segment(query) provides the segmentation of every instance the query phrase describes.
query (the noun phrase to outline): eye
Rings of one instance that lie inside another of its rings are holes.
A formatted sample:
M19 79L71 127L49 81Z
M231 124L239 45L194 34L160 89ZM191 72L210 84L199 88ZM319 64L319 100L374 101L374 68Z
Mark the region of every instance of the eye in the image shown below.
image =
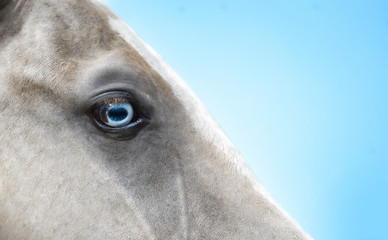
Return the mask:
M143 113L140 108L139 105L133 98L129 93L116 91L104 93L92 99L91 115L94 121L99 128L104 131L110 133L129 135L135 135L149 120Z
M102 122L104 124L110 127L116 128L125 126L131 123L134 116L134 111L132 106L129 102L124 99L118 99L114 98L109 100L115 102L103 104L99 107L95 109L95 118Z

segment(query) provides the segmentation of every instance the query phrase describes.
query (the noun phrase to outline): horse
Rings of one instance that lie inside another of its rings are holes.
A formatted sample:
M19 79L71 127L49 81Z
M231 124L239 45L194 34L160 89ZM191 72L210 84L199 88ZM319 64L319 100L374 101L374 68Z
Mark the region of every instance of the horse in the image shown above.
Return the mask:
M243 159L199 101L172 69L117 16L102 3L96 0L0 0L0 233L0 239L245 239L311 239L292 218L288 216L260 184Z

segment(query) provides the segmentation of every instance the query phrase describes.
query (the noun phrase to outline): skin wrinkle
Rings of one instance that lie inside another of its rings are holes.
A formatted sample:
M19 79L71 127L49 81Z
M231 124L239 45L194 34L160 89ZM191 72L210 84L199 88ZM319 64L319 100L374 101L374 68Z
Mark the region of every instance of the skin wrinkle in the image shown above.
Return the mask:
M0 112L0 239L217 239L290 239L296 236L302 239L311 239L274 204L258 184L254 186L243 161L236 149L229 145L196 98L174 78L174 73L163 74L164 66L151 56L143 53L149 49L134 37L126 37L111 24L118 18L100 3L74 0L32 0L19 2L18 13L25 12L14 27L19 30L3 38L0 43L0 102L7 104ZM142 101L143 107L153 109L151 122L133 139L120 141L105 134L95 127L86 112L89 99L99 92L112 87L132 89ZM0 20L0 29L8 24ZM16 16L0 15L11 18Z
M188 220L188 212L187 197L184 180L185 179L183 174L182 167L180 162L179 160L180 158L179 155L176 159L179 174L177 179L178 189L181 206L181 217L183 233L182 232L183 238L184 239L190 239L190 226Z

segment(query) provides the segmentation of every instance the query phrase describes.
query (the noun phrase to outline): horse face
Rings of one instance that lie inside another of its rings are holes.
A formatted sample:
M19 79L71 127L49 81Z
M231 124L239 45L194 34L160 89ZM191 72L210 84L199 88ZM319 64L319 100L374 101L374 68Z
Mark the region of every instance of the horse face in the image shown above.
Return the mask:
M62 1L46 0L22 1L2 0L0 4L0 146L0 239L245 239L310 239L276 204L259 184L238 153L223 134L200 103L179 78L136 34L108 9L99 2L70 0Z

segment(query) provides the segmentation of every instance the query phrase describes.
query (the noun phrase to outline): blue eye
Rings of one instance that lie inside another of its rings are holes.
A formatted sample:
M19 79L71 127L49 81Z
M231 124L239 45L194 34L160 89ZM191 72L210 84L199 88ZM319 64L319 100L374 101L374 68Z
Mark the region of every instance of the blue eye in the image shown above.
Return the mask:
M93 106L93 111L92 115L98 125L104 129L109 130L109 129L114 130L114 129L119 130L125 128L129 128L134 126L145 120L136 112L131 100L125 96L116 96L108 97L102 96L104 97Z
M131 123L132 120L134 115L134 111L132 105L128 102L121 102L117 103L111 103L100 106L99 113L99 117L102 122L106 125L115 128L117 128L125 126Z
M88 111L90 111L88 115L93 119L93 121L97 128L107 134L106 136L114 138L118 140L127 140L136 136L141 129L151 122L152 108L150 105L144 104L145 100L139 97L134 94L132 95L125 91L110 91L108 92L102 93L90 99Z

